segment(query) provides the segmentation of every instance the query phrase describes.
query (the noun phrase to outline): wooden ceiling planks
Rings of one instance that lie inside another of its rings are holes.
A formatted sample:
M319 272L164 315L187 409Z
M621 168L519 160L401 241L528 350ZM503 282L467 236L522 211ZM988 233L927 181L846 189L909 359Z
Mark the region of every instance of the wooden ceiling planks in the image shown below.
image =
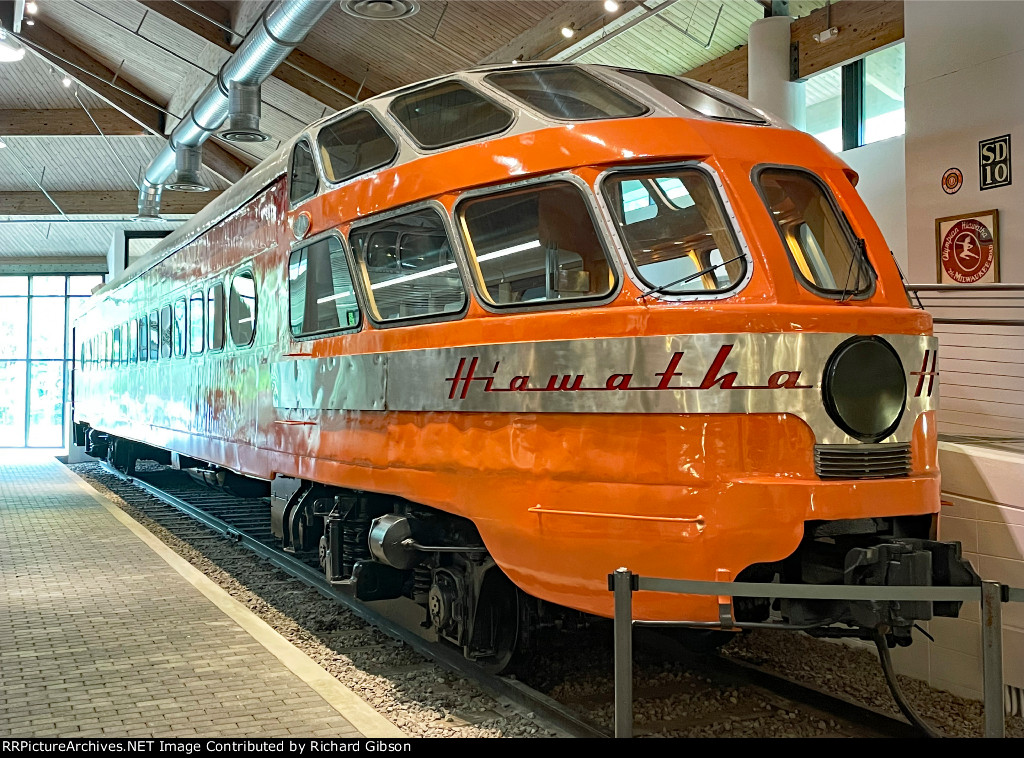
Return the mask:
M557 3L553 9L511 40L492 49L477 61L481 64L502 64L509 63L521 56L522 60L527 61L551 57L564 47L572 45L572 41L564 38L561 33L561 27L571 24L583 34L602 28L605 23L612 24L615 18L623 16L626 8L616 16L608 16L600 3Z
M0 190L37 190L35 182L41 179L45 168L44 188L50 191L135 190L134 184L141 172L166 143L162 137L150 136L146 137L114 136L104 139L99 136L35 136L4 138L8 148L0 151ZM214 189L225 189L228 183L211 173L210 169L204 168L202 174ZM0 207L0 214L7 212Z
M308 55L294 51L275 72L274 77L283 81L302 93L334 109L344 108L351 104L359 86L357 82ZM223 29L176 3L158 2L154 0L141 0L141 4L152 12L147 15L147 20L156 19L163 29L172 24L179 39L183 33L193 45L205 44L213 45L228 53L233 52L236 47L231 38Z
M112 10L112 6L91 0L92 4L99 5L115 18L111 18L84 2L40 3L39 19L64 37L75 42L78 47L110 71L118 71L118 80L125 80L139 89L143 89L159 102L164 103L169 101L179 81L193 65L181 57L153 44L140 44L141 38L134 33L135 27L128 27ZM133 3L125 3L125 12Z
M54 136L99 136L98 128L105 135L125 135L140 136L146 133L142 127L115 109L111 108L91 108L88 113L81 107L67 109L0 109L0 134L6 137L39 135Z
M61 82L62 75L50 62L35 54L29 53L21 61L0 65L0 108L11 109L71 109L80 107L74 96L75 92L73 88L65 88ZM79 90L79 96L87 108L107 108L108 104L87 91Z
M720 3L697 0L684 0L674 3L577 59L581 62L613 64L672 74L691 70L727 54L746 43L750 24L763 17L764 8L754 0Z

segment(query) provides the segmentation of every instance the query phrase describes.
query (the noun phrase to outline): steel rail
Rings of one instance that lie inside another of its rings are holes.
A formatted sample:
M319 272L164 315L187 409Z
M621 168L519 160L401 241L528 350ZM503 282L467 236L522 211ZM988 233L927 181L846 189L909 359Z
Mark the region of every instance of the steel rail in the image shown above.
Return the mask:
M903 738L922 738L921 732L908 721L857 701L845 695L829 692L749 662L730 657L720 651L702 659L692 654L685 656L685 665L705 674L724 674L750 686L770 692L798 705L829 714L852 724L866 728L882 737ZM636 647L679 659L683 659L685 648L662 631L646 628L634 643Z
M543 719L573 737L593 738L610 736L608 732L592 725L552 699L515 680L488 674L456 652L433 644L382 615L375 612L329 584L321 573L295 557L267 545L227 522L210 514L180 498L166 492L138 477L128 476L105 461L100 461L101 468L122 480L130 483L163 502L181 511L216 532L262 557L276 567L314 589L323 596L341 604L361 619L374 626L387 635L408 645L418 653L471 682L495 699L505 698L542 715Z

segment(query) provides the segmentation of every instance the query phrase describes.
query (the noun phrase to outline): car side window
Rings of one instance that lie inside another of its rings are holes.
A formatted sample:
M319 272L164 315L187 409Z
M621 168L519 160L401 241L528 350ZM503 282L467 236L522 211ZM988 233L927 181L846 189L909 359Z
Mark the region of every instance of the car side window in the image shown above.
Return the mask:
M172 351L172 310L170 305L165 305L160 312L160 357L166 359L171 357Z
M367 225L352 231L349 238L356 264L363 281L371 314L378 322L461 313L467 302L466 291L446 228L438 212L430 207Z
M291 203L293 204L308 198L315 194L318 188L319 180L311 148L305 140L300 140L293 149L291 164L289 198Z
M229 330L234 344L239 347L245 347L252 343L255 334L257 313L257 296L254 278L251 271L243 271L232 279L229 297L228 313L229 319Z
M207 344L209 350L221 350L224 346L225 339L224 334L224 286L219 282L209 288L207 295Z
M159 312L155 310L150 312L149 321L149 336L148 340L149 348L149 357L151 361L155 361L159 359L160 347L160 321Z
M148 316L144 313L138 320L137 324L138 346L138 358L139 362L147 362L149 355L149 333Z
M360 312L343 246L336 237L330 236L292 252L288 268L290 312L290 327L293 335L300 336L357 328L360 323Z
M174 303L173 338L174 357L184 357L186 349L186 327L187 329L186 300L183 297Z
M189 301L189 349L191 354L199 354L203 352L205 331L204 324L205 299L202 291L192 292Z

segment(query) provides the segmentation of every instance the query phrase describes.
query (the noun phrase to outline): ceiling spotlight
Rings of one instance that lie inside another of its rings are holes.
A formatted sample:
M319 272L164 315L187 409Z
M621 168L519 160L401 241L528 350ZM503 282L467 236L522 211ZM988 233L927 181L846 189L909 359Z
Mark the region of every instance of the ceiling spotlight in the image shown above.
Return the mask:
M564 38L569 39L575 35L575 31L572 24L561 27L561 33Z
M35 15L38 11L38 4L33 0L29 0L25 5L25 12L30 15Z
M35 22L34 20L30 18L26 18L25 20L24 18L24 23L29 26L34 26Z
M0 63L11 62L16 62L22 60L25 55L25 49L15 37L2 27L0 27Z
M62 83L65 88L70 88L72 84L72 79L68 75L64 75L62 79Z
M604 9L609 13L616 13L619 9L619 3L614 0L605 0L604 5Z

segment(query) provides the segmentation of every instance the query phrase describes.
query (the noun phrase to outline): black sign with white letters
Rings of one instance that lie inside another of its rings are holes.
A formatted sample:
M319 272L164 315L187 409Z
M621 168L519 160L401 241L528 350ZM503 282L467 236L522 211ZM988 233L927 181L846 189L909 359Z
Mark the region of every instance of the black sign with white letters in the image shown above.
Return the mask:
M984 190L1011 185L1012 181L1011 173L1010 134L995 138L979 141L980 190Z

